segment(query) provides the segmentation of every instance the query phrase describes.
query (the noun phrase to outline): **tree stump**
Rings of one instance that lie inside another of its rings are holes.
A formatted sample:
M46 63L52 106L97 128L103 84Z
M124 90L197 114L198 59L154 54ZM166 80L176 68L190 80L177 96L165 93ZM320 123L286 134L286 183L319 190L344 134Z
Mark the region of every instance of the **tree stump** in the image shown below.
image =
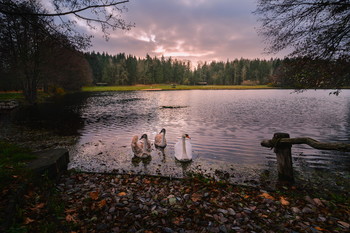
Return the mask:
M276 153L277 159L278 173L278 177L279 181L283 182L294 183L294 179L292 161L291 150L292 144L283 142L279 142L280 139L285 138L290 138L289 134L287 133L275 133L273 137L273 140L275 144L274 147L274 152Z

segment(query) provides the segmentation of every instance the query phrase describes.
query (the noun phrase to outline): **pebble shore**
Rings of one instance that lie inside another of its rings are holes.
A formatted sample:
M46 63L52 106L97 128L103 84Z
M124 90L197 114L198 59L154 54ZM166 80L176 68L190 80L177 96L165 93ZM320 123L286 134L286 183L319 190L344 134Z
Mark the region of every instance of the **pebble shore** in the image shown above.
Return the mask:
M65 220L75 225L79 232L164 232L168 233L179 232L297 232L350 232L350 206L342 206L326 199L313 196L297 187L282 187L280 191L267 191L257 187L240 186L196 178L180 179L171 179L162 177L84 173L72 173L62 176L57 186L59 197L65 203Z

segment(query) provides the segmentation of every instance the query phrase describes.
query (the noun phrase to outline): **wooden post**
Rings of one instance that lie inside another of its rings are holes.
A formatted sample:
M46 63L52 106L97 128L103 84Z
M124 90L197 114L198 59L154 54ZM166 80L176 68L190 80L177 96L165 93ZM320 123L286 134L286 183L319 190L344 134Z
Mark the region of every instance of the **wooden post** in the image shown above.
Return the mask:
M294 183L294 179L292 161L291 150L292 144L288 143L284 143L279 142L280 139L285 138L290 138L290 135L287 133L275 133L273 137L273 141L275 142L274 151L275 152L277 157L278 171L278 177L279 181L284 182Z

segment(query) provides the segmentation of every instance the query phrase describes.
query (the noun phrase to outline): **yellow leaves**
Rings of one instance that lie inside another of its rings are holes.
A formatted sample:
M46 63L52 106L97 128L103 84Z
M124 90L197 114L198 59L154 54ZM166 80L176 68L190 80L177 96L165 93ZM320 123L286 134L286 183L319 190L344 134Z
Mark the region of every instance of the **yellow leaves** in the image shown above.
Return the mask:
M97 200L99 197L99 192L97 191L92 191L94 192L90 192L89 195L92 200Z
M125 192L121 192L116 195L118 196L126 196L128 194Z

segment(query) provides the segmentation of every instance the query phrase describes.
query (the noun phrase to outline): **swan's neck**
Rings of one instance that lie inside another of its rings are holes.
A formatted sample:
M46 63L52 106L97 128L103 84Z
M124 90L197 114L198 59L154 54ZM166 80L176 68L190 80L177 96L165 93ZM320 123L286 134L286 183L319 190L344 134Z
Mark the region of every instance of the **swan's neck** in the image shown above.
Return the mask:
M147 139L143 138L143 150L147 150Z
M182 143L183 151L183 155L187 156L186 149L186 139L184 138L182 138Z
M165 141L165 135L166 134L162 133L161 142L162 145L164 145Z

